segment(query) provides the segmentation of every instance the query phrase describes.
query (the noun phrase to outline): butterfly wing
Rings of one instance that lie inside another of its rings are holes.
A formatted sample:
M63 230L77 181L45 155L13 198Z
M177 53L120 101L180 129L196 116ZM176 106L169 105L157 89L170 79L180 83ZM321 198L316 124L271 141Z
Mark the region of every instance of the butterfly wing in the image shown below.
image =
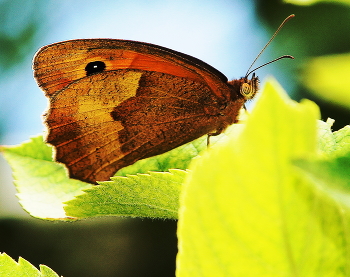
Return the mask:
M56 160L66 165L71 177L92 183L109 179L116 171L141 159L162 153L208 133L224 127L234 121L243 102L238 101L235 108L227 110L230 93L225 77L207 64L194 58L162 47L136 42L117 40L78 40L60 43L45 47L39 51L34 60L35 77L50 99L50 107L45 119L49 129L47 141L55 147ZM85 69L88 63L102 60L106 68L99 73L88 75Z

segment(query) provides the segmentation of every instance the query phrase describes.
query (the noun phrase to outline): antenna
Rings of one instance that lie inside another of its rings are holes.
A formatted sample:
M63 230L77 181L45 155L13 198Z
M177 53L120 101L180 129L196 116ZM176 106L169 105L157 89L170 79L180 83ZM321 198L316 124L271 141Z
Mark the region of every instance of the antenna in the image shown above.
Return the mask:
M260 69L260 68L272 63L282 59L287 58L294 59L294 57L290 55L284 55L282 56L261 65L248 72L247 72L245 76L247 77L248 76L252 73L258 69Z
M277 29L270 39L262 49L251 64L247 71L246 75L245 75L246 77L253 72L258 69L269 64L279 60L282 59L287 58L294 59L294 57L290 55L284 55L271 61L264 64L252 70L250 70L257 60L261 55L267 47L272 41L282 28L286 23L288 21L296 15L292 14L285 19L284 20Z

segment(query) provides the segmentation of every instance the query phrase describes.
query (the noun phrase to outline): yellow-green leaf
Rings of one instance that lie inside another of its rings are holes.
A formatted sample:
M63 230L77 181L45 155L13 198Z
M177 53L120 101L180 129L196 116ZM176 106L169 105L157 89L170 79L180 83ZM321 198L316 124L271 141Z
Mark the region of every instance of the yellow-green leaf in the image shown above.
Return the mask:
M75 199L68 202L65 208L67 215L79 218L83 218L101 216L120 216L143 217L176 219L178 217L179 197L183 182L187 174L184 170L170 170L170 172L151 172L148 174L128 175L127 177L112 177L112 181L105 182L86 191Z
M346 276L350 274L348 233L349 234L349 215L345 207L338 203L321 188L308 180L293 164L294 160L316 155L316 129L319 110L314 103L304 100L299 104L289 99L276 83L270 80L264 88L254 110L248 120L244 129L239 135L230 137L227 143L214 147L203 156L192 164L192 173L185 183L181 198L178 233L179 243L179 251L177 259L177 276L246 276Z
M52 159L52 148L44 143L42 136L38 136L29 141L17 146L2 146L0 149L11 166L18 194L17 195L23 208L30 214L35 217L53 220L70 220L74 218L67 216L64 209L65 202L72 200L77 196L84 193L84 190L95 186L68 177L67 170L63 164L56 163ZM168 217L172 218L177 217L177 212L179 192L179 186L173 197L172 201L168 202L168 196L164 195L163 199L157 199L168 204L174 203L167 215L166 211L160 212L164 207L159 207L158 211L148 209L150 213L146 214L147 209L139 209L139 203L129 203L130 205L122 210L120 204L124 200L129 198L130 194L124 194L123 190L118 192L114 187L118 187L118 177L112 182L106 182L106 186L110 189L114 191L113 195L105 194L103 199L99 198L93 198L99 202L88 205L84 205L80 202L70 202L80 204L80 210L67 208L76 218L100 215L113 215L149 217ZM161 155L142 160L137 163L119 171L118 174L124 176L128 174L146 173L150 170L166 171L171 168L179 168L186 169L193 158L197 156L200 150L206 148L206 138L202 137L190 143L179 147ZM165 187L169 182L173 182L173 176L170 174L163 174L152 180L157 180L151 188L149 180L144 176L137 178L130 176L130 180L119 183L122 184L137 182L137 187L146 187L151 191L159 190L161 182ZM145 189L146 193L138 196L143 198L145 203L149 202L151 207L154 202L153 194ZM106 187L94 188L93 192L102 191ZM111 209L112 204L110 201L113 196L115 208ZM94 194L89 194L79 200L87 199ZM100 206L101 202L110 204L107 206ZM90 210L82 210L82 207L87 208L88 206ZM219 140L221 138L214 138L212 142ZM171 191L171 187L163 189ZM144 198L149 195L151 199ZM109 210L112 214L107 214ZM105 208L102 213L102 207Z
M318 3L326 2L327 3L335 3L335 4L339 3L346 4L350 5L350 0L284 0L285 3L293 4L298 5L310 5Z
M28 277L59 277L55 272L48 267L43 265L40 265L40 271L24 259L20 257L17 264L11 257L4 253L0 253L0 276L7 277L19 277L23 276Z
M93 185L67 178L67 169L63 165L52 161L52 149L43 142L42 136L32 138L28 141L18 146L8 147L3 147L2 152L9 163L13 171L14 181L17 189L19 201L23 208L32 216L47 219L68 219L63 208L63 202L67 201L82 193L84 189L91 187Z
M339 105L350 108L350 81L349 77L350 71L350 53L342 54L313 58L310 62L307 63L303 77L304 84L313 91L316 95Z

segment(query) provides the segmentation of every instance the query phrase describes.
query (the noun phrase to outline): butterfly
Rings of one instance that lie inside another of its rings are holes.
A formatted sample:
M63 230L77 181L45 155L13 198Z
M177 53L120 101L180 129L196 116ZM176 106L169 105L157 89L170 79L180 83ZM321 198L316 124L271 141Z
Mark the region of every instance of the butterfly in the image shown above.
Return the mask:
M194 57L160 46L136 41L113 39L78 39L56 43L42 47L35 55L33 65L35 79L49 99L49 108L44 117L48 130L46 142L54 146L54 159L64 164L68 169L70 177L91 183L108 180L120 169L142 159L160 154L207 134L212 135L220 134L230 125L236 122L238 114L246 101L253 98L258 90L258 77L250 71L242 78L230 81L220 72L206 63ZM279 59L292 56L284 56Z

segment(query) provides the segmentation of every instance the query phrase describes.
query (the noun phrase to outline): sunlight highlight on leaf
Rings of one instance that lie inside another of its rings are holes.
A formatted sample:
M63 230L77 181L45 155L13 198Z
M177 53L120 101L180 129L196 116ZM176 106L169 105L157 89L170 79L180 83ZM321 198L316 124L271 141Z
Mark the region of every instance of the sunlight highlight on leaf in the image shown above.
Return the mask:
M63 208L63 202L67 201L79 194L83 193L82 190L90 187L93 185L68 178L66 170L63 165L53 162L51 157L52 153L51 147L47 146L43 141L42 136L38 136L33 138L29 141L18 146L6 147L3 152L13 171L14 180L17 190L17 195L22 206L28 213L35 217L50 219L68 219Z

